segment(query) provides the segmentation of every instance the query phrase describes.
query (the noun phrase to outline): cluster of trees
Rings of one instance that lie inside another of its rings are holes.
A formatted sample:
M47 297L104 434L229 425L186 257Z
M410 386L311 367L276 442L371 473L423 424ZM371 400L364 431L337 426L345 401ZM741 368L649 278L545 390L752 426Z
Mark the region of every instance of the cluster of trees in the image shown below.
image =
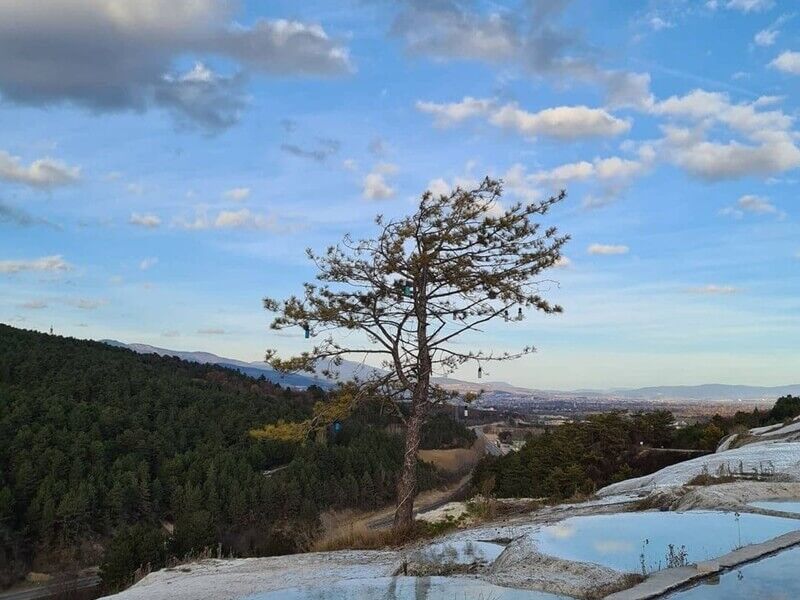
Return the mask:
M579 494L588 494L609 483L644 474L685 458L679 455L656 455L642 451L642 445L659 447L668 446L674 433L672 413L663 411L629 416L618 412L593 415L584 421L548 428L543 434L529 438L521 450L498 458L486 458L477 466L473 480L475 489L501 497L545 497L557 499L567 498Z
M779 423L800 415L800 397L787 396L779 399L769 411L738 412L729 418L719 415L686 427L676 428L673 415L666 410L635 414L611 413L594 415L583 421L547 429L542 435L530 437L521 451L498 458L486 457L477 467L473 477L474 489L502 497L545 497L555 499L568 498L577 494L588 494L605 485L633 477L645 475L686 458L682 454L650 452L647 448L677 448L713 452L726 435L743 432L750 428Z
M217 367L184 362L175 358L144 355L98 343L45 335L0 325L0 583L9 583L33 566L98 564L98 549L106 549L104 576L111 588L125 583L140 564L161 561L221 544L224 552L242 556L302 551L318 532L320 511L340 507L370 508L393 501L403 452L403 440L382 427L368 427L369 413L349 419L335 436L305 445L252 438L247 431L267 423L308 418L315 402L326 399L319 387L300 392ZM430 465L420 464L418 468L423 488L439 483L439 476Z

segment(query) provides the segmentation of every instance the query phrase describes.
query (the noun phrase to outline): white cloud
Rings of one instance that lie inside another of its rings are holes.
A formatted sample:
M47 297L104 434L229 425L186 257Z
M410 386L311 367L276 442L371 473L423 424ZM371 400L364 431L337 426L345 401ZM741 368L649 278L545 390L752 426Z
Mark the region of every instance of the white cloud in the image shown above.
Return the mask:
M459 102L439 104L431 102L418 101L415 106L419 111L433 116L435 125L439 127L447 127L461 122L467 119L487 114L494 104L493 100L487 99L478 99L467 96Z
M723 208L720 212L722 215L731 216L738 218L742 218L746 212L760 215L771 214L782 217L786 215L781 211L765 197L754 195L742 195L734 205Z
M658 16L653 16L649 21L650 27L655 31L659 31L670 28L674 27L674 23L666 20Z
M386 177L397 173L397 167L389 163L379 163L372 171L365 176L363 180L362 195L365 199L372 200L382 200L392 198L397 191L387 182Z
M235 187L224 192L222 196L226 199L236 201L244 201L249 197L251 193L251 189L248 187Z
M569 258L565 256L561 256L553 265L554 268L567 268L571 266L573 262Z
M60 272L72 270L74 268L60 255L54 255L28 260L0 260L0 273L10 274L28 271L49 272Z
M80 177L80 167L71 167L60 161L49 158L44 158L33 161L30 165L25 166L19 157L14 156L0 149L0 180L17 183L39 188L50 188L75 183Z
M130 224L147 228L157 228L161 223L161 218L153 214L146 214L132 213L129 220Z
M654 105L651 112L661 115L698 121L707 120L724 124L742 133L753 134L765 130L785 131L792 126L794 119L780 110L760 111L763 107L777 102L780 98L770 97L762 97L750 103L736 104L731 103L727 94L697 89L683 96L673 96Z
M623 255L629 253L629 247L625 245L609 245L596 243L591 245L587 248L587 252L592 255Z
M710 295L725 295L734 294L740 290L734 286L726 285L709 284L707 285L689 288L687 291L691 293Z
M159 262L159 259L156 257L149 257L142 260L139 265L140 270L148 270Z
M800 52L790 51L785 51L770 63L770 66L786 73L794 75L800 75Z
M800 167L800 150L796 143L796 134L792 131L795 118L776 108L764 109L782 101L781 97L763 96L749 103L733 104L726 94L697 89L683 96L674 96L653 105L651 112L675 120L690 121L691 127L669 124L662 126L665 136L658 144L659 155L697 177L711 181L749 176L767 176ZM723 140L708 140L709 131ZM716 128L717 124L726 126L730 132ZM736 134L746 139L736 139Z
M647 173L655 160L654 152L650 146L644 145L639 148L636 159L623 158L616 156L595 158L591 161L586 160L560 165L555 168L528 173L521 164L514 164L502 177L509 191L527 199L534 199L542 196L542 187L547 193L568 187L576 183L592 184L595 188L594 192L586 197L583 202L583 208L597 208L608 204L628 189L635 179Z
M782 132L759 132L761 142L754 144L744 144L735 140L725 143L713 142L706 140L702 131L669 127L665 127L664 147L670 160L696 177L710 181L741 178L748 176L765 176L794 169L800 167L800 150L795 144L790 134Z
M276 217L254 213L246 208L234 211L224 210L219 211L216 216L210 216L204 211L198 211L193 219L188 220L179 218L174 221L174 225L186 229L200 230L215 229L242 229L265 230L276 232L281 230Z
M726 8L736 10L747 13L752 12L760 12L771 8L774 4L773 0L729 0L726 4Z
M774 29L765 29L756 33L754 37L754 43L759 46L770 46L775 44L779 31Z
M343 168L348 171L353 172L357 171L359 166L357 161L354 159L345 159L342 163Z
M255 214L247 209L243 209L236 211L220 211L214 222L214 227L219 229L234 228L269 229L274 229L276 225L274 218L267 217L263 215Z
M513 103L499 108L491 114L489 121L496 126L512 130L527 137L544 136L568 140L587 137L615 136L629 131L631 127L630 121L620 119L601 109L578 106L563 106L547 109L534 113L523 110Z
M435 125L439 127L451 126L478 116L486 117L489 123L495 126L513 131L527 137L543 136L566 140L588 137L614 136L629 131L631 127L630 121L617 118L603 109L584 106L562 106L545 109L537 112L530 112L520 108L516 103L509 103L498 107L493 100L466 97L459 102L451 103L440 103L417 101L416 108L420 111L433 116Z
M176 330L170 330L162 332L162 337L171 338L175 338L180 337L180 332Z
M776 213L777 209L768 199L754 195L746 195L739 198L736 205L743 210L759 214L772 213Z

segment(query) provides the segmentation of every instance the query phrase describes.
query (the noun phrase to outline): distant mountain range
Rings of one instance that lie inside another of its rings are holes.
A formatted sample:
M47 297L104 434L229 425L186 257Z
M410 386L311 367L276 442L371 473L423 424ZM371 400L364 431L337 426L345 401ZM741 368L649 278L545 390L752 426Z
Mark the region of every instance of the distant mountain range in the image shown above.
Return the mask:
M582 398L601 399L667 401L739 401L772 400L785 395L800 395L800 384L769 387L740 385L710 384L687 386L655 386L629 389L625 388L604 390L586 389L567 391L534 389L515 386L505 382L490 381L478 383L440 377L433 380L444 388L465 392L476 392L483 390L492 397L493 402L501 403L506 399L523 400L527 397L543 399L578 399ZM263 375L268 380L285 386L304 387L315 385L329 389L335 384L319 372L315 374L280 374L263 361L246 362L201 351L181 351L134 343L130 344L107 339L101 341L109 345L126 348L142 354L152 353L164 356L175 356L184 360L205 364L213 364L233 369L257 378ZM357 375L377 370L372 367L352 361L344 361L337 371L342 379L350 379Z
M221 357L211 353L200 351L182 351L162 348L145 344L133 343L129 344L114 340L105 339L100 341L109 345L128 349L141 354L155 354L163 356L174 356L187 361L203 364L212 364L236 370L255 378L263 376L269 381L285 386L306 388L314 384L323 388L329 388L333 385L331 381L322 377L300 374L281 374L264 362L245 362L230 358Z

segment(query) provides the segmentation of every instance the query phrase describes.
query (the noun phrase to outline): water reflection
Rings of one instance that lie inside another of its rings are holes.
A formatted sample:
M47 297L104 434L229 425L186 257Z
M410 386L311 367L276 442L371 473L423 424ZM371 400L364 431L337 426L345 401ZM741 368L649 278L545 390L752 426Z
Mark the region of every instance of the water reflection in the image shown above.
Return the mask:
M800 520L744 513L740 515L715 511L692 511L688 512L661 512L629 513L573 517L553 525L543 527L532 535L540 552L566 559L599 564L624 572L649 573L664 568L711 559L727 553L741 546L762 542L800 528Z
M800 573L797 568L800 563L800 548L795 548L744 566L718 577L712 582L705 581L701 584L688 590L668 596L670 600L793 600L800 598Z
M453 541L430 544L410 554L409 561L413 562L446 565L466 565L474 563L491 564L501 554L505 547L500 544L482 541Z
M542 592L505 588L473 579L442 577L385 577L381 578L339 581L326 586L294 588L279 590L250 596L245 600L464 600L566 600L567 597Z
M768 501L751 502L749 506L768 510L772 510L793 513L800 513L800 501L788 500L772 500Z

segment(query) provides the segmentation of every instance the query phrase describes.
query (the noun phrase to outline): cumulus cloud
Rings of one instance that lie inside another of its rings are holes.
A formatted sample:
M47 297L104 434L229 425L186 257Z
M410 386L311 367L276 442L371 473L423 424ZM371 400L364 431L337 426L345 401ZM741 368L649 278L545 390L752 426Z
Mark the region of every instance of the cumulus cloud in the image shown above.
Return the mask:
M157 228L161 223L161 219L159 216L152 214L140 214L135 212L130 215L129 222L132 225L148 228Z
M742 178L748 176L765 176L794 169L800 167L800 151L789 134L784 132L760 133L761 142L754 144L746 144L736 141L721 143L706 140L702 131L669 127L665 127L664 147L670 159L692 175L708 181Z
M28 260L0 260L0 273L7 274L14 274L22 272L60 272L69 271L73 269L72 265L65 261L61 255L54 255Z
M247 199L251 193L251 189L248 187L237 187L227 190L222 194L225 199L236 201L243 201Z
M800 75L800 52L790 51L785 51L770 63L770 66L788 74L796 75Z
M786 130L792 126L794 119L780 110L763 111L759 109L775 103L779 99L772 97L762 97L750 103L733 104L727 94L697 89L683 96L673 96L654 105L651 111L656 114L697 121L707 120L711 122L718 122L742 133L751 134L764 130Z
M384 200L394 197L396 190L387 181L387 177L393 175L397 172L397 166L390 163L380 163L374 167L372 171L365 176L362 183L362 196L368 200Z
M494 126L509 130L530 138L542 136L565 140L592 137L614 136L627 132L631 126L630 121L619 119L603 109L580 106L562 106L545 109L537 112L526 111L513 102L498 107L493 100L466 97L459 102L439 104L432 102L417 102L416 107L420 111L433 116L435 125L442 127L456 124L473 117L483 116Z
M748 103L732 103L726 94L695 90L683 96L674 96L653 105L649 112L667 117L672 121L684 121L680 125L672 123L662 126L664 137L658 145L662 157L695 176L710 181L739 178L749 176L768 176L800 167L800 150L796 143L796 134L792 131L795 118L772 106L782 99L771 96L765 96ZM713 133L719 140L709 140L709 133Z
M154 90L155 98L158 103L173 113L178 123L184 126L197 126L209 133L213 133L231 126L238 122L245 104L243 88L245 78L240 74L227 77L213 72L199 61L188 71L179 75L165 74Z
M561 25L560 19L570 0L535 0L525 3L524 8L483 10L478 4L451 0L403 0L391 32L404 43L406 51L413 55L429 57L437 61L469 60L501 65L505 68L515 68L528 75L547 77L561 84L581 83L599 86L604 91L608 106L643 106L650 100L649 75L606 69L598 64L590 47L582 38L579 32Z
M281 230L276 217L255 213L246 208L238 210L221 210L214 216L210 216L204 211L199 211L193 219L178 219L173 223L179 227L186 229L202 230L213 229L225 230L238 229L265 230L276 232Z
M627 132L631 126L631 122L614 117L605 110L580 106L564 106L547 109L534 113L523 110L511 103L500 108L491 115L490 122L495 125L506 129L510 129L528 137L543 136L570 140L585 137L615 136Z
M0 180L26 185L32 187L46 189L70 184L75 182L80 178L80 167L71 167L60 161L49 158L37 159L28 165L24 165L20 157L14 156L5 151L0 150Z
M155 105L164 106L189 121L207 128L229 126L241 103L239 74L229 79L203 79L190 72L188 77L165 76L178 56L194 56L200 59L217 55L231 62L234 69L276 75L331 76L352 71L347 49L330 37L320 25L295 21L260 19L250 26L234 24L236 4L223 0L149 0L145 2L120 2L116 0L40 0L36 2L0 2L0 91L8 101L37 106L68 102L101 111L139 109Z
M432 115L434 119L434 124L438 127L446 127L457 124L463 121L471 118L488 114L494 103L493 100L485 99L478 99L467 96L458 102L438 104L433 102L419 101L416 104L416 108L421 112Z
M393 33L403 39L407 51L413 54L430 56L439 60L462 59L473 59L496 62L509 59L518 53L521 42L516 26L510 17L493 12L486 15L470 11L454 2L428 2L417 0L406 3L392 27Z
M771 214L783 217L784 213L777 208L769 199L761 196L753 195L742 195L734 205L723 208L720 212L722 215L731 216L735 218L742 218L747 213L762 215Z
M739 291L736 287L728 285L709 284L706 285L688 288L689 293L709 295L726 295L733 294Z
M629 253L629 247L625 245L610 245L594 243L587 248L587 252L591 255L623 255Z
M603 157L563 164L552 168L528 172L522 164L514 164L502 177L509 192L525 199L535 199L541 196L543 190L548 193L579 183L593 186L592 191L584 200L582 204L584 208L598 208L612 202L627 190L636 178L646 174L651 168L655 160L654 152L650 146L645 145L639 148L636 158L625 158L617 156Z
M764 29L756 33L754 37L754 43L759 46L770 46L775 44L779 31L772 29Z

